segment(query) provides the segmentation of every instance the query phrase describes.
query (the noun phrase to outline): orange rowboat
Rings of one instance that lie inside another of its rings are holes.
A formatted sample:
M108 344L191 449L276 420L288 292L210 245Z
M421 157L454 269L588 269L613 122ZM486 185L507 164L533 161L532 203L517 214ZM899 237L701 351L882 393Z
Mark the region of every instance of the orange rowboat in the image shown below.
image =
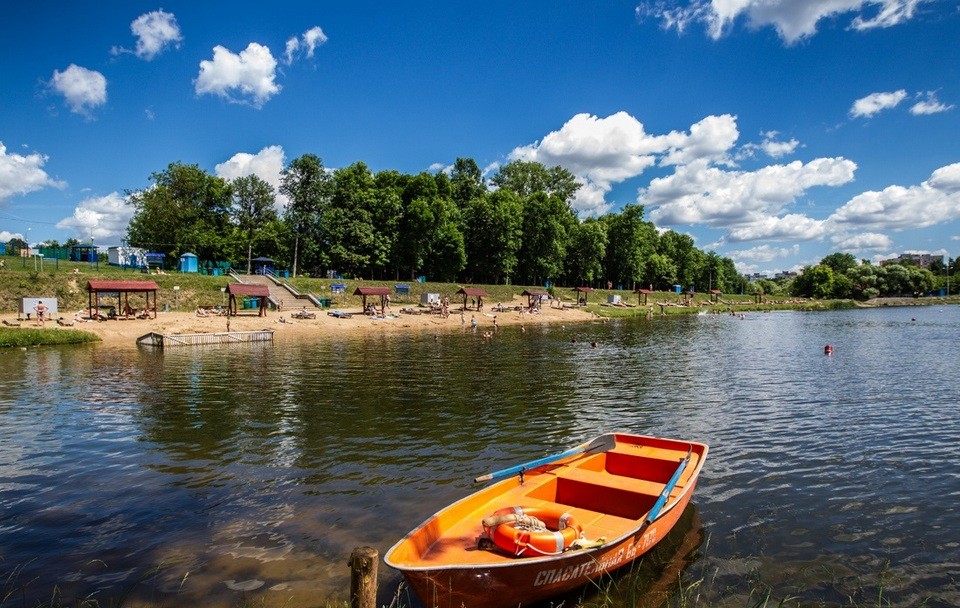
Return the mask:
M510 476L439 511L393 546L385 556L386 564L402 572L427 608L506 608L530 604L565 593L630 562L650 550L671 530L690 500L708 450L706 444L620 433L606 434L570 450L477 478L480 482Z

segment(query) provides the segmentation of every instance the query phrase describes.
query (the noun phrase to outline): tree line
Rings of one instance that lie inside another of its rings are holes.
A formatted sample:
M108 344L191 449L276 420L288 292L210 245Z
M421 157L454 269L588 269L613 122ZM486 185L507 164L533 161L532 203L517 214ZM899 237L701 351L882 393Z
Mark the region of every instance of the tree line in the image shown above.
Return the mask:
M957 293L958 289L956 274L960 268L960 261L934 259L927 269L908 261L876 265L867 260L857 260L852 254L836 252L826 256L818 264L805 267L800 274L791 280L783 281L759 280L754 282L757 289L763 293L770 295L786 294L817 299L847 299L866 300L877 297L903 296L907 295L917 297L941 290Z
M331 270L346 276L385 280L404 280L426 275L431 281L497 284L615 286L630 290L638 286L666 290L678 284L687 289L741 291L744 281L730 259L698 249L690 236L671 231L661 233L645 219L642 205L627 205L619 212L580 221L570 204L580 185L569 170L518 160L502 166L487 183L474 159L458 158L450 172L406 174L391 170L372 172L362 161L331 172L317 155L305 154L291 161L282 173L279 191L255 175L227 181L196 166L177 162L151 175L152 186L126 194L135 211L127 232L128 244L176 257L188 251L205 260L249 261L253 255L270 257L299 275L320 276ZM279 193L289 201L279 214L274 201Z

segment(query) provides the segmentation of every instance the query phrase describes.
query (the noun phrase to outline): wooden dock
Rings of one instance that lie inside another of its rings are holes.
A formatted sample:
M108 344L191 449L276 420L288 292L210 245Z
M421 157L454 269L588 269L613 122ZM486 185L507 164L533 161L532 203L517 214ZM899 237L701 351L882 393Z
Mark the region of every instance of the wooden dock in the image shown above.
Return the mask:
M161 348L179 346L213 345L255 342L273 342L274 330L264 329L265 330L213 333L173 334L163 334L152 332L140 337L136 341L138 345L152 346Z

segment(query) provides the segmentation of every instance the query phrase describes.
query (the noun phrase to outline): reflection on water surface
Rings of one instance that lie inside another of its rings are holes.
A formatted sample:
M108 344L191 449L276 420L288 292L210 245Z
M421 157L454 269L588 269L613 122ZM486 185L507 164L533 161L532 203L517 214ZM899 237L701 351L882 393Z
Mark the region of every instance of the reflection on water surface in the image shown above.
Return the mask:
M713 602L741 606L756 585L770 585L775 596L841 605L858 592L866 605L879 589L895 605L959 606L957 558L960 548L956 367L960 309L932 307L816 313L777 313L625 321L527 330L504 328L490 341L471 334L322 337L315 341L158 351L93 346L9 352L0 361L0 568L28 586L16 596L47 601L55 585L69 595L118 595L159 564L162 571L136 586L135 595L160 605L232 606L242 594L261 594L278 605L311 606L348 595L346 560L354 546L371 545L383 552L399 537L442 506L473 490L472 477L577 444L604 431L618 430L694 439L711 444L711 454L675 547L666 545L617 583L622 603L632 605L671 590L679 572ZM381 571L387 600L397 579L385 566ZM827 342L836 347L832 357L822 355Z

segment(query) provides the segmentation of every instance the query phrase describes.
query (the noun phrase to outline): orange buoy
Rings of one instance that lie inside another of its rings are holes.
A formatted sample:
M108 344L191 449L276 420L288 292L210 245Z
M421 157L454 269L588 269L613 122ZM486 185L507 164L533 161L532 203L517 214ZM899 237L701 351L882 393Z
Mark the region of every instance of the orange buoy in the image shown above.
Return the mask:
M530 508L517 506L498 510L491 516L483 520L482 524L488 536L496 546L505 551L519 556L527 552L543 555L553 555L561 553L572 545L574 541L581 537L582 528L571 514L548 508ZM535 523L542 523L547 529L540 529L529 525L531 521Z

